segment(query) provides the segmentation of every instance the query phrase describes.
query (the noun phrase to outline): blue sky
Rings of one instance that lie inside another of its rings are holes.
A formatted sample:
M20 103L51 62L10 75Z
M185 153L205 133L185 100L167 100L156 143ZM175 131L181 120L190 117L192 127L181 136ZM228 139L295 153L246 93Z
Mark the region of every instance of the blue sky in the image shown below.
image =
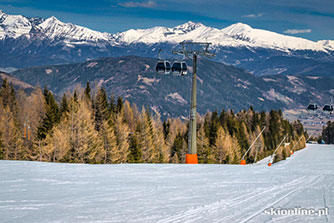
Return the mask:
M279 33L302 37L313 40L328 39L334 39L334 0L251 0L247 1L243 0L130 0L58 0L54 1L42 0L0 0L0 9L9 14L20 14L30 17L38 16L46 18L46 17L55 16L62 21L69 22L87 27L95 30L113 33L127 30L131 28L146 28L154 26L165 26L172 27L188 21L200 22L206 25L218 28L223 28L237 22L242 22L257 28L265 29Z

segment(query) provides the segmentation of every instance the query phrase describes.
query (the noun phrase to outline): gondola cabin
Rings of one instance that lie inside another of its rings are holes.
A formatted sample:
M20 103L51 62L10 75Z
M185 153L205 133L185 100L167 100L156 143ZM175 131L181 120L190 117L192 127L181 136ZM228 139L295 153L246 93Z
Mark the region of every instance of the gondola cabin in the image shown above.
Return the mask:
M318 109L318 108L317 104L309 104L307 108L307 110L312 111L314 111Z
M180 62L179 61L175 61L172 66L172 73L175 75L180 75L182 76L187 74L187 66L185 62L184 61Z
M333 105L327 104L323 107L323 111L325 112L329 112L332 113L333 111Z
M158 61L156 65L156 72L159 74L170 74L171 66L169 61Z

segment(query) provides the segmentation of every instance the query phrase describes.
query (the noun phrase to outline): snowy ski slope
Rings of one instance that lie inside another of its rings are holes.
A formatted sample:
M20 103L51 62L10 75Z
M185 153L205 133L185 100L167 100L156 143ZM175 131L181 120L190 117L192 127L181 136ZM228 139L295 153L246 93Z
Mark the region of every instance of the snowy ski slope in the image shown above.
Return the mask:
M226 222L231 223L258 222L334 222L334 145L308 145L306 149L297 152L287 160L269 167L264 163L244 166L236 165L163 165L143 164L99 165L65 164L13 161L0 161L0 222L159 222L163 223L172 222ZM271 207L278 208L328 208L329 216L288 216L280 215L272 216L268 215L263 211Z

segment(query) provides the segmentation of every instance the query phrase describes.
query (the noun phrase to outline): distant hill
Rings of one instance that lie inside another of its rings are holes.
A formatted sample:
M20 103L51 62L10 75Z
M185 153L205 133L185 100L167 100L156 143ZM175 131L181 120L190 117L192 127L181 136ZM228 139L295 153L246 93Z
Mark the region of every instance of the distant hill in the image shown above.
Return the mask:
M109 94L114 94L135 103L139 106L145 106L160 112L164 116L188 116L190 95L191 74L185 76L157 75L154 70L156 59L133 56L115 58L103 58L82 63L36 67L21 69L11 75L31 85L47 86L55 93L60 95L69 90L73 90L78 85L85 86L88 81L94 86L103 86ZM306 106L311 100L321 105L327 103L330 99L330 95L334 95L334 78L326 77L283 75L265 76L257 77L238 68L207 60L200 59L198 67L198 111L202 114L209 110L233 109L235 110L246 109L252 106L257 110L284 109L300 108ZM189 74L192 70L191 61L188 61Z
M0 84L2 84L3 80L6 79L12 84L15 89L22 89L28 92L32 91L34 88L35 87L31 85L22 81L21 81L14 77L9 74L5 73L0 71Z

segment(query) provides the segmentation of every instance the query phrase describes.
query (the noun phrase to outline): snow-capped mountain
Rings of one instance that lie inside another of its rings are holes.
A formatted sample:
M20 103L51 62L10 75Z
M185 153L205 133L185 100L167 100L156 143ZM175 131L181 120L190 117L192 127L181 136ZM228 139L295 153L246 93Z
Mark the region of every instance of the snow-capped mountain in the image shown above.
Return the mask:
M42 37L55 40L59 39L63 40L65 44L67 43L86 44L90 42L103 42L101 41L109 42L112 35L107 33L103 33L69 23L64 23L59 20L53 16L49 18L45 19L39 18L27 18L23 16L19 15L8 15L0 11L0 20L1 24L0 31L0 40L7 38L11 38L16 39L23 36L29 38L29 36L36 35L38 32Z
M156 27L149 29L143 29L131 30L121 33L116 34L118 40L127 44L138 43L153 44L163 42L178 43L184 41L195 41L210 42L217 46L242 47L258 47L274 49L285 51L296 50L309 50L326 52L333 49L332 47L333 41L330 45L328 40L315 42L301 38L283 35L268 31L259 29L255 29L243 23L237 23L222 29L208 27L200 23L193 23L191 21L173 28L160 27Z
M30 32L32 28L32 22L27 18L23 16L19 15L8 15L4 13L0 10L0 24L1 22L0 31L0 39L2 40L6 38L15 38L15 39Z
M69 23L64 23L53 16L47 19L29 18L19 15L8 15L0 11L0 18L1 24L0 35L0 39L9 38L16 38L38 32L42 33L47 37L51 39L60 39L64 40L65 44L83 44L103 42L107 42L111 45L130 44L138 43L153 44L164 42L177 43L184 41L207 41L219 46L236 46L259 47L283 50L285 51L292 50L307 50L322 51L333 50L334 45L334 41L325 40L316 42L300 38L283 35L268 31L259 29L255 29L243 23L237 23L222 29L208 27L200 23L189 22L172 28L162 27L155 27L147 29L133 29L123 32L115 34L103 33Z
M5 59L0 62L0 67L21 67L59 63L67 63L80 62L100 57L134 55L152 57L158 57L156 49L160 48L164 49L164 56L171 57L171 50L178 43L184 41L207 41L213 43L213 49L217 56L214 60L239 66L255 74L269 74L286 73L305 70L310 74L318 74L309 72L308 66L291 69L292 65L296 66L295 62L289 65L279 63L276 57L288 57L294 60L305 59L320 66L322 71L321 75L329 75L330 71L324 71L323 67L332 66L334 59L334 40L315 41L280 34L264 30L253 28L245 24L237 23L222 29L209 27L199 23L189 22L172 28L164 27L155 27L147 29L131 29L127 31L114 34L98 32L81 26L62 22L54 17L46 18L29 18L19 15L8 15L0 10L0 53Z

